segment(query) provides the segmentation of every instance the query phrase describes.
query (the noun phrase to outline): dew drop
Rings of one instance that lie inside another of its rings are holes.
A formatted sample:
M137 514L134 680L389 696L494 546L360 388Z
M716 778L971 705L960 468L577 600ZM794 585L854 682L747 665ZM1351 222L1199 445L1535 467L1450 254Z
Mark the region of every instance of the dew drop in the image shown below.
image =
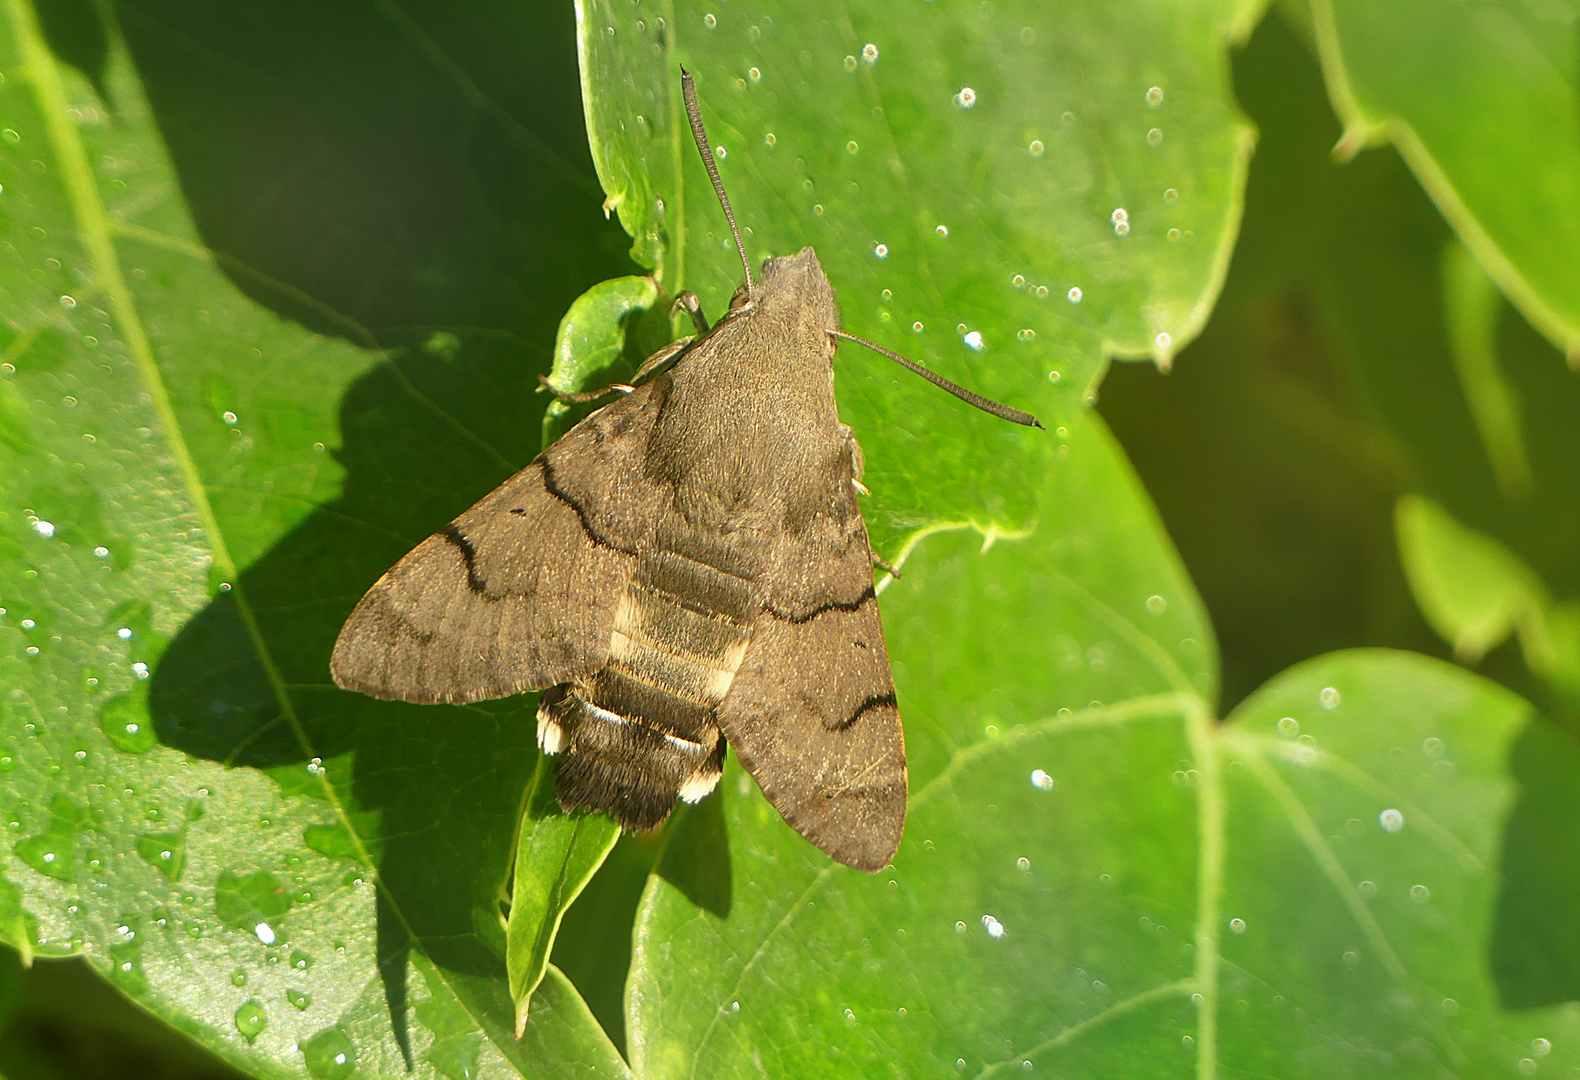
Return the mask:
M1237 935L1245 933L1246 928L1246 922L1242 919L1237 917L1230 919L1228 925L1230 932Z
M843 60L844 69L848 72L854 72L857 67L857 61L855 57L851 55L846 55Z
M272 945L276 940L276 934L272 927L266 922L260 922L254 927L254 932L260 942L266 945Z
M304 1011L309 1008L312 1003L312 998L310 992L292 989L286 989L286 1000L299 1011Z
M1028 151L1031 157L1036 158L1043 156L1045 149L1044 143L1040 140L1032 140L1028 147Z
M771 148L775 146L777 142L777 139L775 134L771 132L765 134L764 140L765 145Z
M1518 1071L1525 1076L1533 1076L1537 1071L1537 1064L1532 1058L1521 1058L1517 1064Z
M1438 737L1429 737L1423 742L1422 749L1424 754L1428 757L1435 760L1443 757L1446 749L1444 742Z
M959 109L970 110L977 102L977 92L972 88L968 86L962 88L953 98L954 103Z
M967 932L967 924L963 921L957 921L955 925L955 929L958 934L963 934Z
M984 914L981 919L982 923L986 929L988 934L992 938L997 939L1005 936L1005 930L1002 924L992 915Z
M1012 286L1018 290L1024 288L1026 284L1025 276L1018 274L1012 276L1011 282Z
M925 329L924 324L920 321L914 321L911 328L914 334L919 334L923 333Z
M108 558L110 552L108 548L103 546L97 546L94 550L94 555L101 559Z
M1081 288L1077 286L1072 286L1066 294L1068 302L1072 304L1077 304L1081 303L1084 294Z
M122 640L129 640L133 635L133 631L128 627L122 627L117 630L117 636Z
M1430 891L1428 887L1422 884L1417 884L1410 887L1409 893L1411 900L1418 904L1427 904L1430 900Z
M1155 616L1160 616L1166 612L1168 605L1166 599L1160 595L1152 595L1147 598L1145 605L1149 613Z
M53 523L49 521L40 519L33 522L33 527L38 534L45 538L52 538L55 532L55 527Z
M935 234L942 238L947 238L949 235L949 231L946 225L939 224L935 228Z
M877 259L882 260L888 257L889 251L886 245L882 243L876 243L873 248L873 254Z
M1549 1039L1538 1037L1531 1041L1531 1047L1534 1054L1539 1057L1545 1056L1551 1052L1552 1047Z
M1440 1008L1443 1014L1449 1016L1457 1015L1459 1010L1459 1006L1456 1000L1451 998L1444 998L1440 1005Z
M1292 717L1283 717L1277 723L1277 727L1279 734L1287 738L1295 738L1299 733L1300 726L1298 720Z
M267 1027L268 1019L260 1003L255 999L249 999L238 1008L234 1015L234 1022L237 1029L250 1043Z
M1331 710L1338 708L1341 703L1341 693L1334 687L1324 687L1319 694L1319 702L1324 709Z
M1168 351L1172 346L1172 336L1166 332L1159 332L1155 338L1155 344L1158 349L1162 351Z
M1177 189L1171 187L1165 190L1163 197L1165 202L1170 204L1174 203L1178 200L1179 196Z
M238 421L238 415L230 411L224 411L221 417L224 423L228 426L234 426Z
M869 66L875 64L879 57L879 52L878 48L875 44L869 43L862 48L862 60Z
M1034 294L1037 298L1042 299L1046 298L1049 294L1049 289L1045 286L1038 285L1034 290Z
M715 29L717 25L717 20L715 15L711 13L706 13L703 18L704 24L709 30Z
M1061 373L1057 370L1051 370L1048 374L1048 379L1050 383L1057 384L1061 381Z
M1168 241L1178 243L1182 237L1181 231L1176 227L1171 227L1166 234Z
M964 343L970 348L975 351L982 351L985 346L981 333L973 330L966 333L963 338Z
M62 307L67 310L72 310L77 306L77 302L74 297L67 295L63 295L59 297L59 302Z
M1163 139L1163 133L1160 128L1155 127L1148 130L1146 134L1146 140L1149 145L1155 146L1160 144Z
M357 1055L351 1040L340 1030L332 1028L319 1033L300 1045L309 1072L319 1080L343 1080L354 1072L357 1066Z
M1018 341L1027 342L1035 342L1036 334L1035 329L1025 328L1018 330L1016 336Z
M1164 91L1159 86L1153 86L1146 91L1145 98L1148 105L1154 107L1161 105L1164 99Z
M1379 824L1387 833L1396 834L1404 828L1405 822L1404 816L1397 808L1386 808L1379 815Z
M760 69L754 66L748 69L748 78L755 83L760 81L762 76Z

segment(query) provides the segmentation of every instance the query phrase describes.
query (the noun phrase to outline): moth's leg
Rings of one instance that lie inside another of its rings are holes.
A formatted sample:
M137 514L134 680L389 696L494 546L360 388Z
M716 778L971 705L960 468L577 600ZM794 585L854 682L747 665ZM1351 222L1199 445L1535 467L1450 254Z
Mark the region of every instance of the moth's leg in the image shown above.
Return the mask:
M662 347L644 361L633 377L632 383L639 384L655 374L665 365L677 357L696 341L696 337L685 337L672 342Z
M671 315L677 310L684 310L690 317L699 334L706 334L710 329L710 325L702 311L699 299L694 292L686 291L678 296L671 307Z
M559 400L576 403L594 402L624 394L632 393L635 388L629 384L617 383L594 391L582 392L561 391L550 385L546 376L540 375L540 390L545 390Z
M888 573L894 578L898 579L902 576L899 570L890 564L875 552L869 551L873 564Z
M850 461L852 472L852 484L855 489L863 494L870 494L867 488L860 482L864 471L864 456L851 428L847 425L840 424L838 430L839 436L844 443Z

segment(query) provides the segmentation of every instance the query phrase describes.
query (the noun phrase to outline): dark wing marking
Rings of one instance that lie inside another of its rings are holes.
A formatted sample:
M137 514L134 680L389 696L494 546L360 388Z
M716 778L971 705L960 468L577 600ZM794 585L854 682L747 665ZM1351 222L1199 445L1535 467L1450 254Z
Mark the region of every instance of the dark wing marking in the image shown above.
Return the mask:
M816 557L807 561L785 550L773 565L781 576L790 567L794 576L767 579L764 609L731 690L717 711L717 722L749 772L788 823L835 860L872 873L886 866L899 844L905 817L907 782L903 733L872 583L870 548L858 513L843 520L820 514L800 539Z
M660 379L588 417L535 461L414 549L373 585L342 628L330 666L338 685L382 698L425 703L478 701L593 676L605 663L616 606L635 565L633 549L662 500L663 490L644 480L639 463L664 389Z

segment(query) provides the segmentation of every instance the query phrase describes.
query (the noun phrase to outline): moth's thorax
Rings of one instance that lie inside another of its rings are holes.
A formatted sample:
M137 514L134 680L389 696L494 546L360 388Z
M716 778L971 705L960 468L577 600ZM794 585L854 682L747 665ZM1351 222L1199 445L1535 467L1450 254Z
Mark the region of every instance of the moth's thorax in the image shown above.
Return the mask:
M766 260L751 301L730 315L677 365L649 446L648 466L653 479L674 485L678 508L700 520L728 523L804 521L838 491L848 458L839 428L833 388L831 331L837 327L834 293L811 247L794 255Z

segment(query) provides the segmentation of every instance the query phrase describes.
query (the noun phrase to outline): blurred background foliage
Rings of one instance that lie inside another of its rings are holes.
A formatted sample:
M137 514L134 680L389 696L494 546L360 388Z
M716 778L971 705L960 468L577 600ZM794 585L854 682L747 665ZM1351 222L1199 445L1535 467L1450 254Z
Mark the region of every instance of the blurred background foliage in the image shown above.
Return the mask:
M1580 378L1483 275L1394 148L1369 149L1340 164L1331 151L1343 132L1321 75L1310 14L1293 3L1272 8L1232 62L1238 102L1259 130L1241 230L1224 290L1205 331L1163 375L1151 364L1113 364L1097 404L1138 471L1209 610L1222 647L1222 714L1267 679L1302 659L1345 647L1381 644L1460 660L1526 696L1574 736L1580 723ZM262 305L324 331L343 332L309 295L352 317L384 348L431 339L432 327L507 327L474 361L510 379L522 345L546 352L562 311L591 282L631 271L625 234L596 214L540 214L540 205L594 205L600 197L585 144L570 4L522 5L519 28L445 19L442 3L407 3L378 19L335 6L277 3L240 9L173 0L129 0L114 7L182 178L185 195L207 241L287 288L236 278ZM0 1072L14 1080L95 1076L228 1077L234 1073L135 1009L78 961L40 960L26 971L11 952L0 958ZM1539 1005L1580 998L1580 937L1553 914L1580 910L1580 850L1551 850L1539 861L1553 872L1531 887L1548 930L1540 955L1511 942L1496 973L1507 1005ZM86 0L59 0L39 7L51 49L96 81L107 57L99 10ZM652 855L625 841L565 924L631 909ZM290 85L292 98L216 99L203 64L220 46L292 77L256 81L258 95ZM1520 745L1527 795L1520 812L1580 821L1571 777L1543 775L1541 735ZM443 71L393 24L410 19L472 61L464 73ZM615 995L591 991L600 970L623 971L622 957L584 954L562 961L595 1006ZM563 168L533 171L515 167L510 149L543 141ZM599 1015L619 1042L619 1014ZM549 117L528 131L511 116Z

